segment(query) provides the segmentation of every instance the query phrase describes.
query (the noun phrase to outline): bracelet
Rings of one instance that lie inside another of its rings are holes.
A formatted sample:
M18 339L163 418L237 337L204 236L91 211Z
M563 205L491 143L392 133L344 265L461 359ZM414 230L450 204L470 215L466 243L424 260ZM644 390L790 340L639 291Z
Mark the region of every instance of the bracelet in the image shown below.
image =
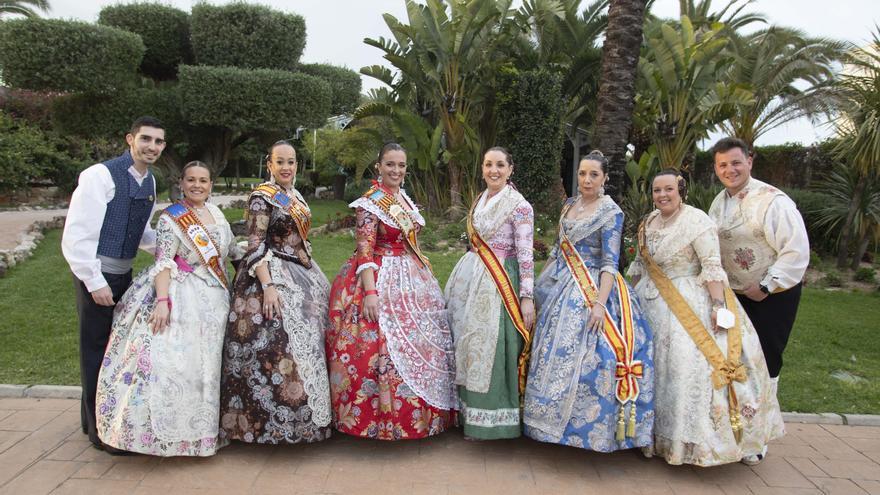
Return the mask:
M271 281L264 284L261 283L262 288L265 290L265 289L270 287L274 288L275 286L274 282L271 282Z
M594 304L595 305L597 304L601 306L603 309L607 311L607 306L598 301L595 301Z
M712 307L713 309L717 309L726 308L726 304L724 300L717 300L713 299L712 302Z
M365 292L365 296L375 295L378 296L378 294L377 290L373 289L374 290L366 290Z
M170 311L172 307L172 302L170 297L160 297L162 298L157 298L156 301L157 303L162 302L167 302L167 306L169 310Z

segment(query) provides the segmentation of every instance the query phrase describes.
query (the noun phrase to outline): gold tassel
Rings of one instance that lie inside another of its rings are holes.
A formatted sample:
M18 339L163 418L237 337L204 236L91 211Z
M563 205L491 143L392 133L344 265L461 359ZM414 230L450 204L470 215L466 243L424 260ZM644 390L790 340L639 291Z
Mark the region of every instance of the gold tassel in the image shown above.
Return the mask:
M633 400L631 403L629 422L628 421L626 436L631 438L635 437L636 423L636 405Z
M625 406L621 405L617 425L616 435L616 439L619 443L625 441L625 416L624 407Z
M739 414L736 409L730 409L730 421L736 443L739 444L742 439L743 427L741 419Z

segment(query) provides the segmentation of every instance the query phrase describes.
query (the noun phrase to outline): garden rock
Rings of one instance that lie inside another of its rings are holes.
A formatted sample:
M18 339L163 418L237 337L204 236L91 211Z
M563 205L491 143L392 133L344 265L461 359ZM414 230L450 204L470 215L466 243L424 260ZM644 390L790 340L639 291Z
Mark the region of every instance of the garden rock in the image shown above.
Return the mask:
M857 385L868 382L865 378L853 374L847 371L843 370L835 370L829 375L832 377L845 383L853 385Z

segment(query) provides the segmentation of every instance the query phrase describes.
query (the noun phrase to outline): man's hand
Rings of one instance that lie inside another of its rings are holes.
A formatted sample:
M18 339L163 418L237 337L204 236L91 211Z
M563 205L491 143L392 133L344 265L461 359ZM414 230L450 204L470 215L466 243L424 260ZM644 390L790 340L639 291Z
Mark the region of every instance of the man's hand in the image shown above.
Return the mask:
M745 288L742 292L743 295L756 302L759 302L765 299L767 296L760 288L758 284L752 284Z
M95 303L101 306L113 306L114 304L112 292L109 286L105 286L90 293L91 294Z

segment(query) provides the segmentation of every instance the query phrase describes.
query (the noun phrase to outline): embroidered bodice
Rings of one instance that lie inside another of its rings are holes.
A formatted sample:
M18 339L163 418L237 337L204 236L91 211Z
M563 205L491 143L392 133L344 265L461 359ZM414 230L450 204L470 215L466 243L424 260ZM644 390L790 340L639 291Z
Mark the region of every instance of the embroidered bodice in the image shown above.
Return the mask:
M580 255L587 267L614 274L617 273L624 216L622 211L614 201L608 196L603 196L595 211L587 217L575 219L562 219L561 227ZM559 238L551 253L551 259L556 258L558 263L566 263L563 259L559 258ZM577 201L577 197L568 199L567 204L572 204Z
M271 256L275 256L288 261L296 261L308 267L311 262L311 248L308 242L304 242L298 231L295 220L285 211L273 205L262 196L255 194L249 199L248 218L248 234L247 263L249 267L253 267L271 252Z

